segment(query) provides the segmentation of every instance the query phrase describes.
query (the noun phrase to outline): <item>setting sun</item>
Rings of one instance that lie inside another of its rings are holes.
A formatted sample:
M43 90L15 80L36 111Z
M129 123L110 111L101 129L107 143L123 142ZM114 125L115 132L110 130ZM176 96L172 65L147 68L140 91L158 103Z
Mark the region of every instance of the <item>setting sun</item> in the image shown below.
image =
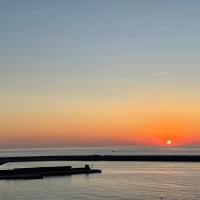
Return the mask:
M166 142L169 146L170 144L171 146L172 142L171 140L167 140Z

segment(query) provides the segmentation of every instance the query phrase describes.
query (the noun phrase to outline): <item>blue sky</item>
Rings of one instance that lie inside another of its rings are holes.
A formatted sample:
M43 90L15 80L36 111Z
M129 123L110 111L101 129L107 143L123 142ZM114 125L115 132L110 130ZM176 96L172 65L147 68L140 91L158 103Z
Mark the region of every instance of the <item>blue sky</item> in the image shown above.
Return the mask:
M31 104L35 108L41 108L41 101L53 106L68 99L73 102L73 108L80 104L85 99L91 100L100 99L116 99L124 98L123 102L133 99L142 99L146 96L156 101L158 97L163 95L172 101L176 101L177 96L196 100L200 99L198 92L200 88L200 63L199 59L200 49L200 28L199 24L200 18L200 2L196 0L187 1L175 0L163 1L153 0L149 1L113 0L70 0L49 1L45 0L1 0L0 5L0 91L1 96L0 107L6 111L1 115L2 120L10 111L18 114L22 104L26 105L24 112Z

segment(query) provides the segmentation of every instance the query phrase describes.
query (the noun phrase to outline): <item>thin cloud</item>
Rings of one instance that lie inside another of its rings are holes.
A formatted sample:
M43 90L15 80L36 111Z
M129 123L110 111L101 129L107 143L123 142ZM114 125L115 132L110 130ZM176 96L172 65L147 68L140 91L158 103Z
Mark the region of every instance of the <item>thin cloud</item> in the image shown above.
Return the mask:
M169 74L169 72L158 72L160 73L156 73L152 76L155 77L160 77L165 76Z

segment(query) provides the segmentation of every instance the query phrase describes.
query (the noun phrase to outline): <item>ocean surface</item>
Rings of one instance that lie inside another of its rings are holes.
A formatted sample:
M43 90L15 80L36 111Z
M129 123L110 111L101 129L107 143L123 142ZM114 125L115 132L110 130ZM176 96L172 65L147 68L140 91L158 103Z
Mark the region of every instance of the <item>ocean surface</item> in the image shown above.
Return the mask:
M166 200L200 200L200 163L155 162L31 162L27 163L11 163L10 166L7 164L0 166L0 169L5 169L19 167L42 166L71 165L74 167L78 166L80 167L89 164L95 168L102 169L102 174L80 175L57 177L53 177L36 180L30 180L0 181L0 200L60 200L64 199L75 200L153 200L160 200L162 196ZM190 155L200 155L200 146L188 146L186 147L110 147L88 148L84 147L74 148L35 149L4 149L0 150L0 156L13 156L48 155L68 155L99 154L103 155L108 154L124 155L153 154L162 154L181 155L185 154Z

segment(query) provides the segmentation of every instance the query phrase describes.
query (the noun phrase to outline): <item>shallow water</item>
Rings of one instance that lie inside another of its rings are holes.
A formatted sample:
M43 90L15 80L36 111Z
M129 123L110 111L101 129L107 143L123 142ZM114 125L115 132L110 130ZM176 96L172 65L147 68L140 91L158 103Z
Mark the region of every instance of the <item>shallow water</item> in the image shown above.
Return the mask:
M0 182L0 199L5 200L33 200L37 199L44 200L59 200L63 199L78 200L119 200L123 199L128 200L159 200L161 196L165 197L165 200L196 200L200 199L200 163L152 162L91 162L87 164L93 164L94 168L98 168L103 170L103 174L79 175L58 177L54 177L36 180L1 181ZM85 162L38 162L33 163L11 163L11 167L32 166L69 165L76 166L84 166ZM100 149L96 149L96 151L101 151L104 153L111 150ZM55 150L51 149L50 151L46 150L44 153L48 155ZM33 154L42 155L42 150L39 150ZM0 168L8 168L8 163ZM58 149L55 154L59 154ZM88 149L87 151L81 153L88 153ZM26 155L27 151L22 153ZM61 152L66 151L62 149ZM126 152L131 150L127 149ZM73 149L72 151L77 151Z

